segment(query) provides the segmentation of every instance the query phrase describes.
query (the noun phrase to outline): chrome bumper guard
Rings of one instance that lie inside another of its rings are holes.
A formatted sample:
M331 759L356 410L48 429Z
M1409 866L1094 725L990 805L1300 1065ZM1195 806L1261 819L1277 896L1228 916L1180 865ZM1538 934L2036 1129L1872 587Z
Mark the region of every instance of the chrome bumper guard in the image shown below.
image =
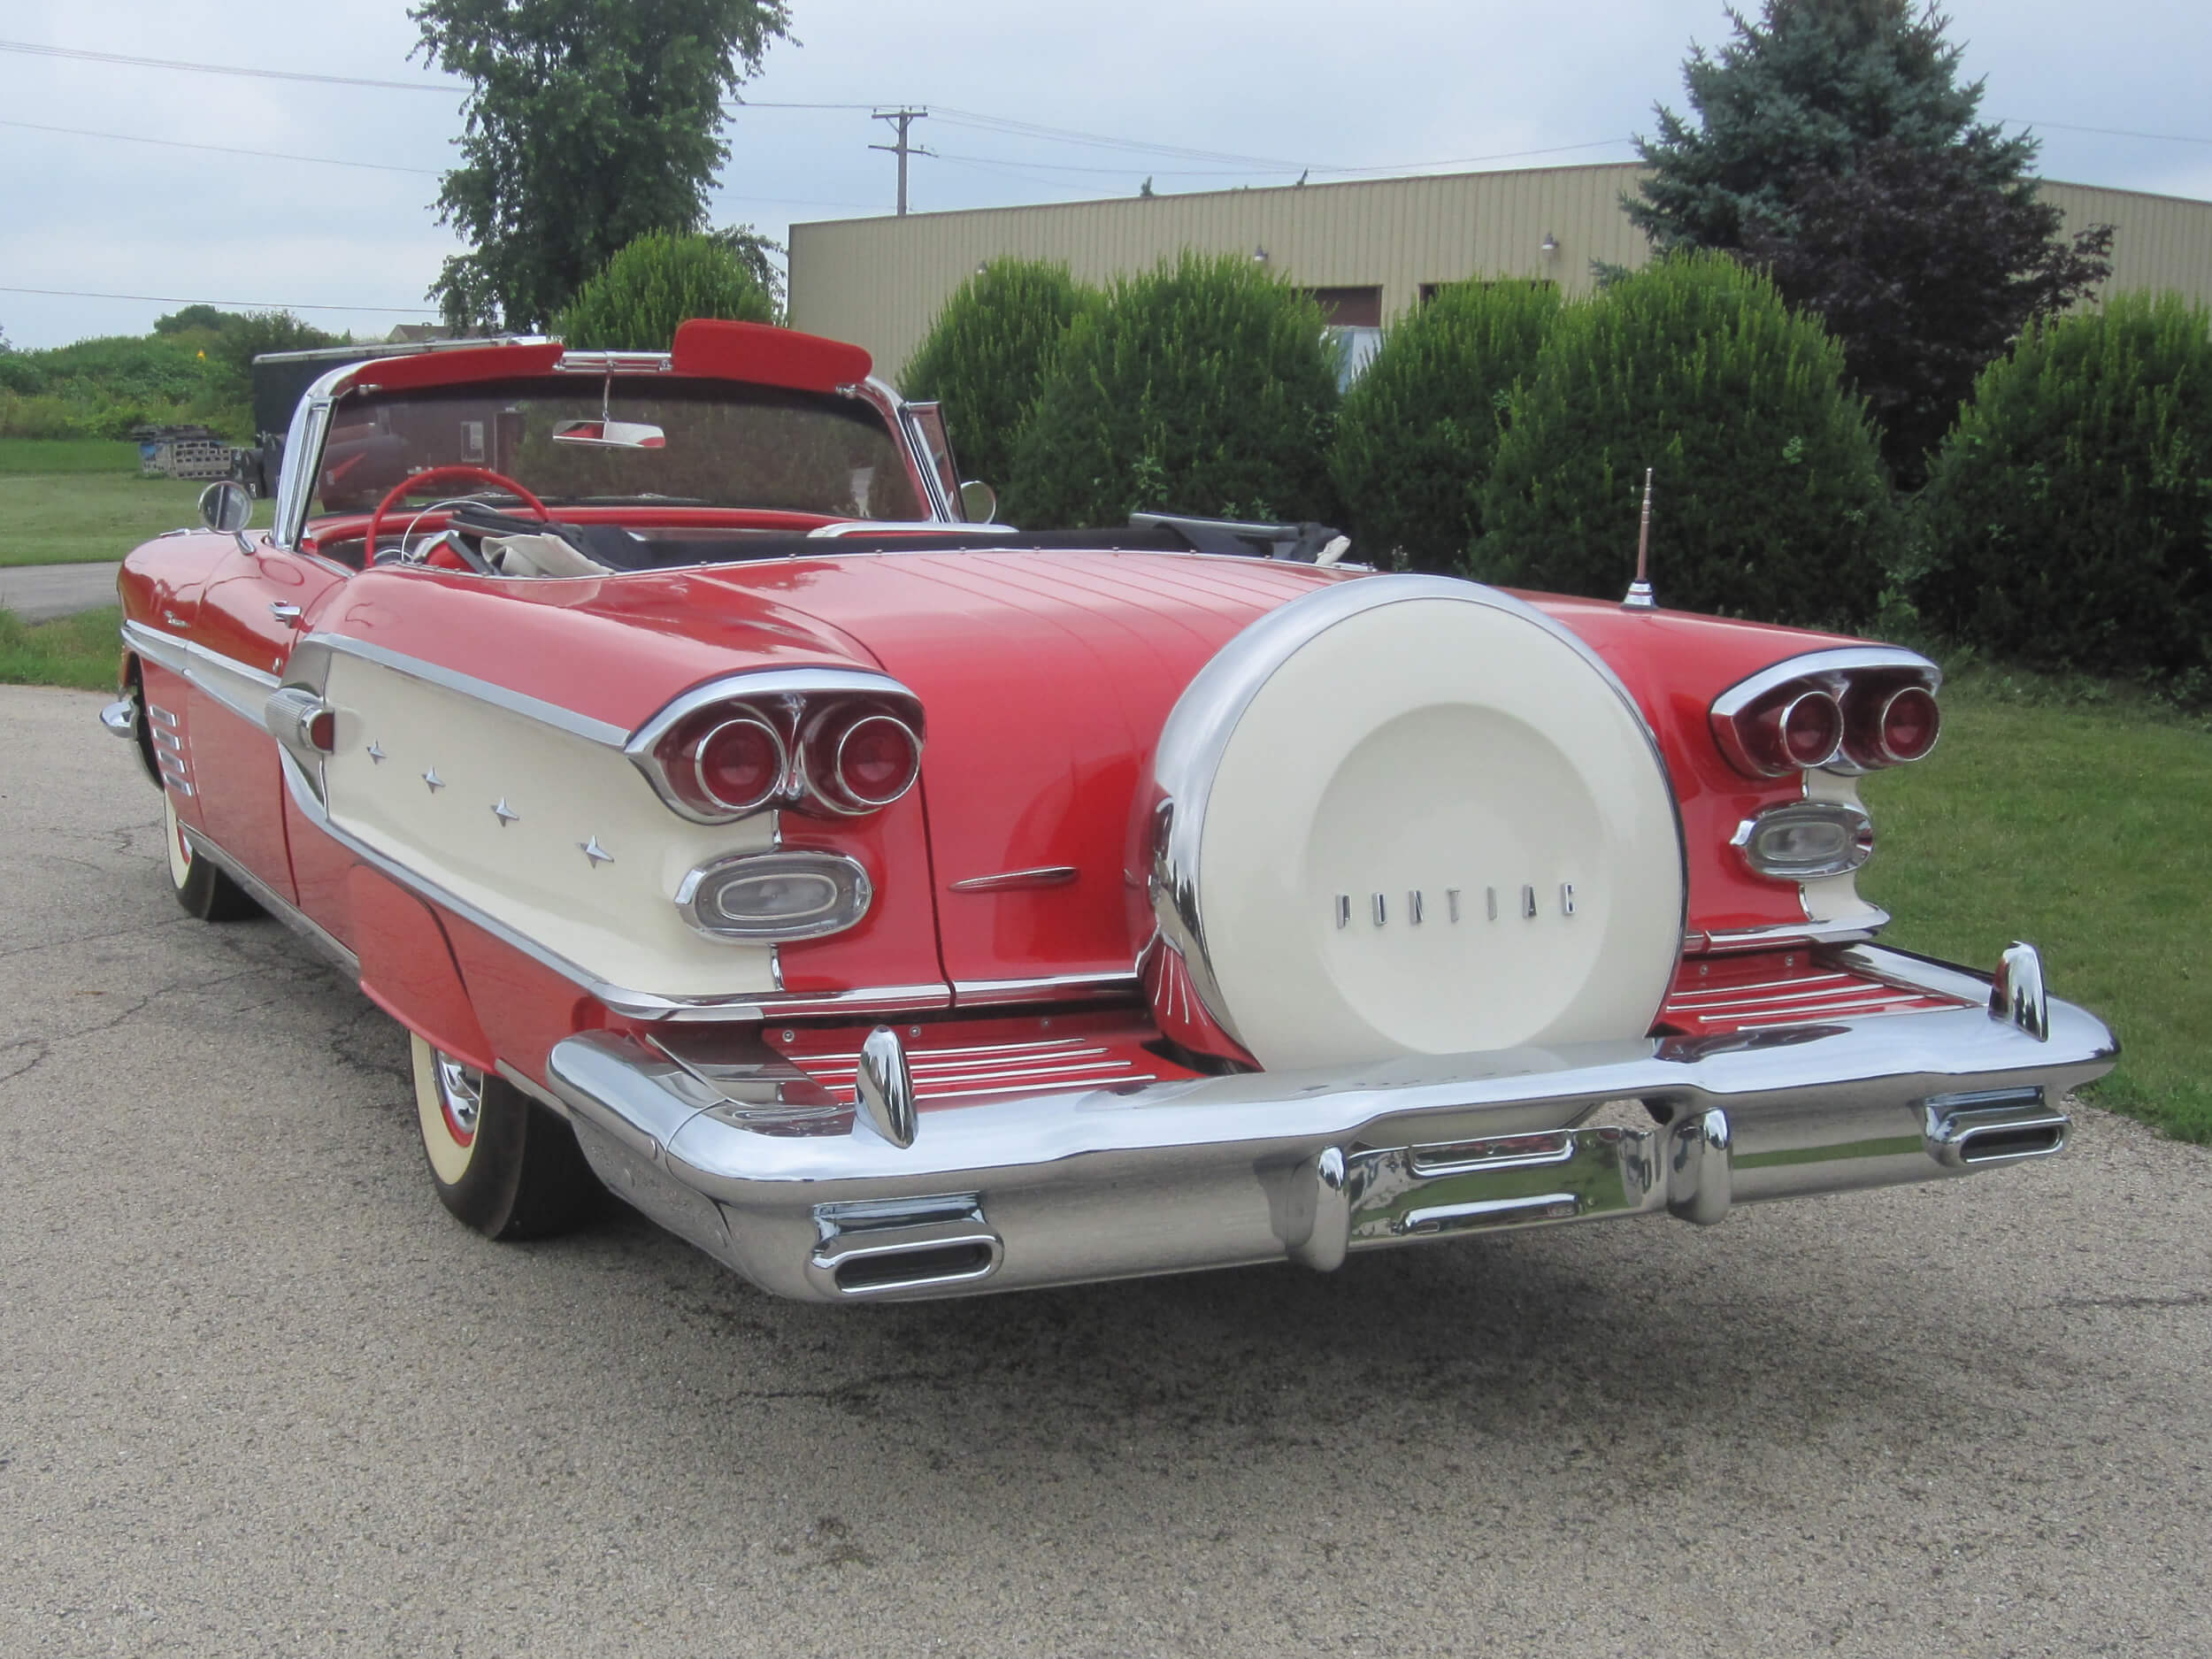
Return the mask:
M941 1296L1288 1259L1328 1271L1352 1251L1474 1233L1663 1212L1712 1225L1737 1204L1952 1177L2058 1153L2069 1134L2062 1096L2111 1068L2118 1045L2099 1019L2045 995L2034 950L2016 944L1993 979L1870 945L1836 953L1853 972L1973 1002L1970 1006L1729 1033L1398 1060L1332 1071L1246 1074L985 1100L914 1115L902 1056L879 1030L857 1102L837 1100L779 1055L732 1040L718 1052L690 1031L680 1049L600 1032L567 1038L551 1051L544 1090L511 1070L511 1079L567 1112L593 1164L621 1196L771 1292L813 1302ZM1643 1102L1655 1127L1586 1124L1601 1104Z

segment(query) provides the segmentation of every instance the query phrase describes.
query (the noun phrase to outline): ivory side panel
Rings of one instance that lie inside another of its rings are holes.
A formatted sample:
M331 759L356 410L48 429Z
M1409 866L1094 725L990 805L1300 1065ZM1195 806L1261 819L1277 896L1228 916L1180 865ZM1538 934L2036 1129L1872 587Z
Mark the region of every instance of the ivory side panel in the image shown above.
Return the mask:
M681 920L673 895L687 871L712 857L772 846L772 814L723 826L695 825L671 812L620 752L349 655L333 657L326 695L339 712L338 749L325 767L333 822L386 855L598 978L626 988L670 995L731 995L774 989L769 948L708 941ZM594 840L612 859L595 864L582 847ZM503 800L518 818L503 826L492 809ZM386 757L376 762L365 751L373 741ZM423 776L432 771L442 782L434 791Z

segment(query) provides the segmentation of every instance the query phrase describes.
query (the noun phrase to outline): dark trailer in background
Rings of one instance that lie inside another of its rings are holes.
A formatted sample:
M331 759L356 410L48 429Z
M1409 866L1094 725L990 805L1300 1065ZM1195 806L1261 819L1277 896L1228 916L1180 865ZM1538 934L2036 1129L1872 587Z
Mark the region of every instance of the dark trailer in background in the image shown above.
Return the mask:
M273 495L280 474L285 440L298 402L317 380L334 368L373 359L431 351L507 343L518 335L361 344L262 354L253 358L251 368L251 413L256 437L252 447L232 450L230 475L257 496Z

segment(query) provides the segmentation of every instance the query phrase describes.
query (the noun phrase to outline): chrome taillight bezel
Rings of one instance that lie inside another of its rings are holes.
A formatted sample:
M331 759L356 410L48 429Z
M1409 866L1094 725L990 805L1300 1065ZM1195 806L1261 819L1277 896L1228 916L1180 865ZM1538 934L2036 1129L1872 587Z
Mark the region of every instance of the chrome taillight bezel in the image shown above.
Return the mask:
M1770 879L1797 883L1851 874L1864 865L1875 848L1872 819L1863 808L1846 801L1801 800L1766 809L1740 824L1731 841L1753 873ZM1789 856L1778 850L1771 843L1794 831L1812 827L1833 832L1839 843L1835 850L1823 856Z
M840 817L864 816L891 805L910 790L918 778L922 746L919 733L907 722L887 710L862 703L826 709L810 719L801 749L810 795ZM855 735L867 726L884 723L897 730L907 744L910 757L906 771L896 787L878 796L854 788L844 775L845 751Z
M683 746L687 758L682 762L703 801L709 804L701 810L723 811L741 816L765 806L782 789L790 770L789 745L773 723L756 713L733 711L725 718L713 718L717 711L710 710L699 737ZM708 749L718 737L733 727L748 727L763 732L772 743L776 763L767 781L759 792L743 800L731 800L717 790L708 777Z
M793 942L826 937L848 930L866 918L875 892L865 867L850 856L824 850L780 849L731 856L710 861L687 872L673 898L686 922L698 933L718 941L756 945ZM749 884L795 879L819 883L826 901L813 910L795 915L772 916L763 913L750 920L727 908L727 895Z
M1941 684L1941 669L1923 656L1900 648L1870 646L1809 652L1770 666L1726 689L1710 705L1709 725L1717 744L1733 769L1750 778L1771 780L1816 769L1847 777L1923 757L1936 746L1932 738L1918 757L1897 756L1881 740L1888 710L1897 696L1908 690L1934 697ZM1778 740L1787 710L1811 695L1832 699L1840 713L1839 742L1823 760L1807 764L1790 756ZM1934 720L1939 735L1939 708Z
M623 750L672 811L693 822L722 826L782 807L823 818L855 818L884 810L903 796L917 782L926 733L920 701L909 688L888 676L861 670L794 667L726 676L695 687L669 703L628 738ZM897 793L864 805L835 782L822 782L822 762L810 757L811 733L826 728L842 732L879 717L893 720L910 737L916 762ZM709 736L733 721L758 723L774 736L781 763L775 787L748 803L723 802L705 783L701 752Z

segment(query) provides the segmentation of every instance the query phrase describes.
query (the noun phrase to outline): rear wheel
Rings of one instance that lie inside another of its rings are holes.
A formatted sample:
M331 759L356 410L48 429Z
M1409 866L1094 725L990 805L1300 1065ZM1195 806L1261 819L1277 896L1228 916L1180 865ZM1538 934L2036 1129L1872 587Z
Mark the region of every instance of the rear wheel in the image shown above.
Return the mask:
M175 810L173 797L165 787L165 838L169 872L177 902L190 914L207 922L226 922L258 915L259 907L243 888L206 857L193 851Z
M443 1053L418 1035L411 1040L413 1080L422 1141L438 1197L454 1217L495 1240L548 1236L572 1229L591 1217L602 1191L566 1124L503 1080Z

